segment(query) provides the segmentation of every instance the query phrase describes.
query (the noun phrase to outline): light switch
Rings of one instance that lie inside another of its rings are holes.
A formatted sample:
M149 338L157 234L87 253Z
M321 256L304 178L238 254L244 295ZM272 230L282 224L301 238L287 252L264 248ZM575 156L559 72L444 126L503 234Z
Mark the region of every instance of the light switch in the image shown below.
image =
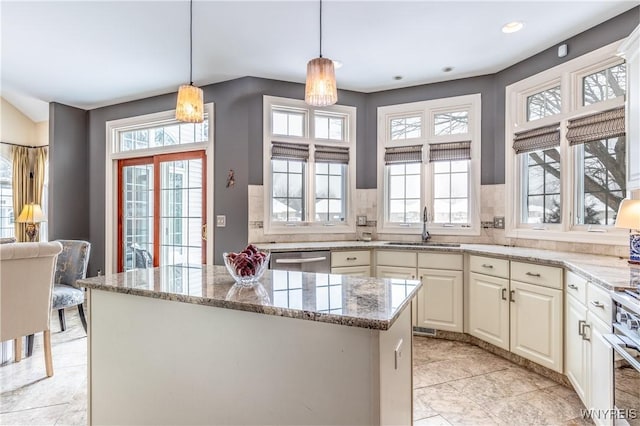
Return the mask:
M357 226L366 226L367 222L367 216L365 215L358 215L357 218Z
M226 215L217 215L216 218L216 226L219 227L225 227L226 225Z

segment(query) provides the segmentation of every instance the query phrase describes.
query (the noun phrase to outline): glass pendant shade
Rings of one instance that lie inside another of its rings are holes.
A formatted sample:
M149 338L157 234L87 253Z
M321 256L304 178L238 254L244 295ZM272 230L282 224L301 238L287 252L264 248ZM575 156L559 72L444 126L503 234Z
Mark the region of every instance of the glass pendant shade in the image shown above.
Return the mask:
M181 85L178 92L176 110L176 119L183 122L200 123L204 121L203 89L190 84L188 85Z
M309 61L307 65L307 71L305 93L305 102L310 105L315 106L326 106L335 104L337 101L337 91L334 66L333 61L327 58L318 57Z

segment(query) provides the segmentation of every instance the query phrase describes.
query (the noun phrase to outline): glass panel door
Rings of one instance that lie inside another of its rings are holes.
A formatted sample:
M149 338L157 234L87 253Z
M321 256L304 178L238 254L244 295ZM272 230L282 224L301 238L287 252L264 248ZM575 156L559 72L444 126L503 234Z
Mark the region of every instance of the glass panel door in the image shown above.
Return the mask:
M118 271L170 265L206 264L205 223L206 218L205 155L204 150L123 160L119 161L118 237Z

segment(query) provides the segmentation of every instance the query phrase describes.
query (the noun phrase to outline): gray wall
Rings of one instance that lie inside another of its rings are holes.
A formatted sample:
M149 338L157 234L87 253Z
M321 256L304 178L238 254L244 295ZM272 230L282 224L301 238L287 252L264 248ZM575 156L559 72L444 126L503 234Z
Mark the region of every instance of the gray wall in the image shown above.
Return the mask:
M48 240L61 239L79 239L90 240L88 211L90 205L88 196L89 192L88 182L89 170L87 160L88 147L87 142L87 112L83 110L57 103L50 103L49 108L49 181Z
M625 37L638 25L640 8L637 7L568 40L569 56L558 59L555 46L496 74L368 94L339 90L339 103L357 107L357 188L376 188L377 107L381 106L477 93L482 95L482 162L481 183L486 184L504 184L504 127L505 87L512 83ZM91 276L104 267L105 201L105 123L111 120L175 109L175 93L164 95L92 110L87 112L55 103L51 105L50 128L50 231L54 238L88 238L93 244L89 272ZM215 102L215 165L215 186L213 192L216 214L227 215L227 227L215 229L215 261L220 264L222 251L241 249L246 244L248 236L248 184L262 184L262 95L303 99L305 85L251 77L244 78L203 87L205 102ZM236 186L225 188L228 169L235 170Z

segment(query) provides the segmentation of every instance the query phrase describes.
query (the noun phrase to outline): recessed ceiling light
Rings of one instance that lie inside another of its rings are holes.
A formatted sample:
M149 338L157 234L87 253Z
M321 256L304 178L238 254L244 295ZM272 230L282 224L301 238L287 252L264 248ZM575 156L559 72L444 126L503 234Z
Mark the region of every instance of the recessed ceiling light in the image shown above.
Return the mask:
M524 23L519 21L515 21L505 24L502 28L502 32L505 33L513 33L518 31L522 29L524 25Z
M403 76L399 75L397 75L392 78L395 80L402 80L403 78Z
M451 72L454 68L450 66L449 66L442 68L442 71L446 73Z
M332 60L332 61L334 65L334 69L338 69L343 67L343 63L339 60Z

